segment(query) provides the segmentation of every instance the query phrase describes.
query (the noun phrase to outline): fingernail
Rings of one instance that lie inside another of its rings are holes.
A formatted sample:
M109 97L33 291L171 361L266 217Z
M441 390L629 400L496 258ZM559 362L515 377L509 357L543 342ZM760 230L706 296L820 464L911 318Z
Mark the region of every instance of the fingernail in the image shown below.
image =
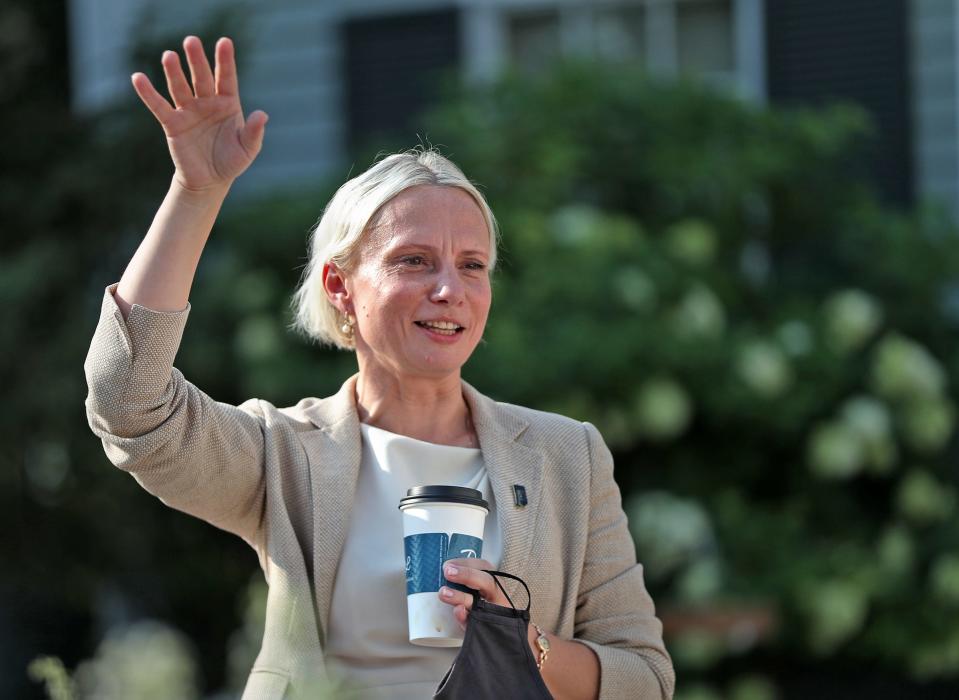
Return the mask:
M453 596L453 592L450 588L443 587L441 594L444 597L448 598L452 598Z
M446 574L449 575L457 575L459 572L458 568L452 565L447 565L446 568Z

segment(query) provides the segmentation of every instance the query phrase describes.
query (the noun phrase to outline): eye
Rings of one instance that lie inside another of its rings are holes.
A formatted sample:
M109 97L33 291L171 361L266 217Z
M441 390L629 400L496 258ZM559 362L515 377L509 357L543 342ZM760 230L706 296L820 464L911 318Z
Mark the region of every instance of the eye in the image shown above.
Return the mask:
M423 256L415 255L409 255L411 256L406 256L401 259L403 263L415 266L423 264L424 260Z
M465 267L470 270L481 271L487 267L484 263L476 261L472 261L467 263L466 263Z

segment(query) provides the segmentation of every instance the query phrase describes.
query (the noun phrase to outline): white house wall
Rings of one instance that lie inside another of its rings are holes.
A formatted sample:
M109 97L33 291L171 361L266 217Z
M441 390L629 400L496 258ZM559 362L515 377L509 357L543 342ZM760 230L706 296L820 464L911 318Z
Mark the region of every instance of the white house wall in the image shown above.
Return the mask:
M959 94L957 66L959 62L959 0L913 0L911 35L913 50L913 63L911 77L913 83L914 125L914 164L917 192L921 198L936 200L944 204L959 218Z
M367 165L346 163L346 112L339 27L344 19L459 6L462 68L465 75L482 79L497 74L509 55L509 17L516 12L556 8L561 16L560 39L564 54L592 50L591 26L594 9L644 4L647 12L645 58L649 70L663 74L675 73L678 64L675 2L684 0L349 0L289 0L278 2L245 0L69 0L69 11L73 74L73 106L79 112L93 112L118 99L136 100L128 79L133 70L158 69L159 59L151 67L128 65L129 43L142 12L152 11L151 34L172 37L198 31L208 14L226 5L244 13L250 45L237 44L244 110L263 109L270 114L266 145L253 167L238 182L234 191L240 193L306 185L324 177L345 178L351 169ZM747 68L762 61L762 0L732 0L734 72L721 77L747 99L762 100L765 93L763 70Z

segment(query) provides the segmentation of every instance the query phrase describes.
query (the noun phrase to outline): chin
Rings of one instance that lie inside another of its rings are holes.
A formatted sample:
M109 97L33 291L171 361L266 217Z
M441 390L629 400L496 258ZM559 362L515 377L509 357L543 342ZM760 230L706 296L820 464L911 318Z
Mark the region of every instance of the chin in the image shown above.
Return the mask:
M426 360L420 362L414 367L408 368L410 374L435 378L444 378L454 374L459 374L465 363L440 362L432 362Z
M422 353L403 365L405 371L412 375L427 376L441 378L460 373L469 356L463 357L458 353L454 356L440 352L432 352L430 353Z

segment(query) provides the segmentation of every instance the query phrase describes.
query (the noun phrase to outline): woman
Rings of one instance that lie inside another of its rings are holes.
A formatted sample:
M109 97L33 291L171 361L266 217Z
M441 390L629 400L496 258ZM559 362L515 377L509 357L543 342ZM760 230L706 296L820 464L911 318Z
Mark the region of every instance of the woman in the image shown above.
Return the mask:
M192 88L174 51L162 56L172 106L141 72L132 75L134 89L165 130L175 171L169 192L122 278L105 291L102 312L86 363L88 418L111 460L164 502L243 537L256 550L269 585L265 637L243 698L278 698L328 675L344 678L370 697L430 698L457 651L408 644L402 558L388 555L396 548L399 496L416 483L443 483L476 487L492 505L485 532L485 559L453 559L446 578L479 591L482 598L497 605L510 605L485 569L501 569L529 582L533 617L527 639L550 693L557 698L656 698L672 696L673 672L626 526L609 452L593 425L493 401L462 381L459 372L482 337L491 301L490 274L496 259L496 224L481 194L452 163L431 151L390 156L339 189L313 235L310 262L295 298L298 326L318 340L355 350L359 369L332 398L304 400L283 410L255 398L235 407L213 401L172 366L189 310L188 295L201 252L230 185L253 161L261 147L268 115L259 110L243 119L231 40L217 41L214 73L196 36L184 40ZM438 594L464 628L470 624L471 596L445 587ZM552 648L544 660L536 640L543 633ZM514 484L525 486L526 502L515 496Z

